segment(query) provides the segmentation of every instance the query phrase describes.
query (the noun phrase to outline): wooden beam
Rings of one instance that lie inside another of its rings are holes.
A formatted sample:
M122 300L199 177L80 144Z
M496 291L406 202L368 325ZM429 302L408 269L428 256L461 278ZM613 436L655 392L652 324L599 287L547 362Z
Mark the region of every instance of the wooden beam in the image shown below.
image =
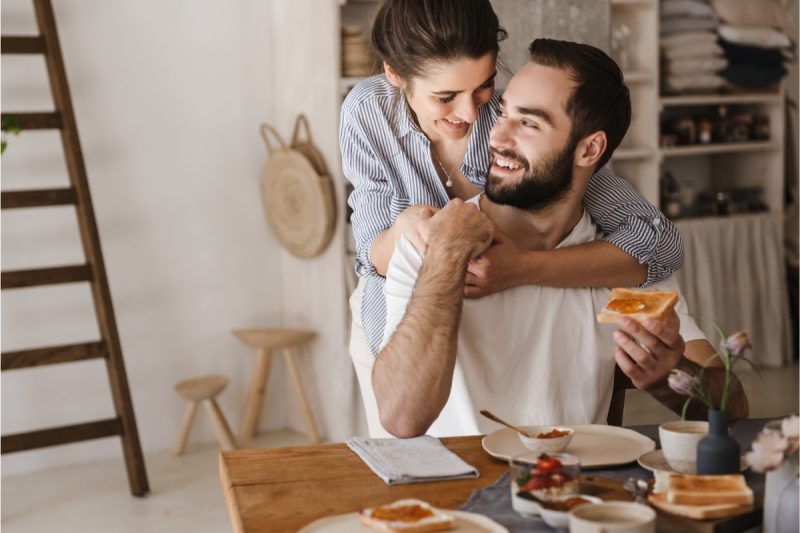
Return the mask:
M73 187L66 188L11 191L2 192L0 199L0 208L5 209L37 207L53 206L64 205L74 205L77 201L77 196Z
M0 447L3 454L16 452L95 439L121 435L121 425L118 418L102 420L53 428L3 436L0 442Z
M45 42L43 36L5 36L0 39L0 51L4 54L45 54Z
M2 272L1 276L2 284L2 289L23 288L44 285L90 281L92 278L92 270L90 266L86 264L80 265L24 270Z
M82 343L66 345L53 346L2 353L2 371L55 364L107 357L107 349L104 341Z
M3 122L10 117L16 118L16 125L22 130L63 129L63 122L61 113L57 112L33 112L13 113L3 113L0 115Z

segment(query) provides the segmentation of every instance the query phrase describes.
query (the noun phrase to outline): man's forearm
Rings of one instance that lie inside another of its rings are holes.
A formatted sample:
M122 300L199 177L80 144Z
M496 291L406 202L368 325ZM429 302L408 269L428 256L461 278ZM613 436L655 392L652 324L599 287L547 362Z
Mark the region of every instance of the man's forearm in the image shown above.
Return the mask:
M746 395L741 384L735 375L731 375L730 393L728 399L727 411L730 419L743 419L748 417L749 407ZM666 378L647 390L648 393L661 403L680 415L687 397L674 391L670 388ZM714 406L719 407L725 382L725 370L721 367L705 367L703 374L703 381L713 400ZM693 398L686 412L686 419L703 420L707 418L708 407L699 399ZM684 357L679 364L677 368L684 370L693 375L698 375L702 366Z
M372 378L382 424L387 431L399 437L411 437L424 434L444 406L449 396L455 362L458 330L463 302L463 288L468 257L462 252L445 249L430 249L424 261L405 315L387 344L377 357Z
M628 287L641 285L647 279L647 267L638 263L637 260L613 244L599 240L574 246L545 251L527 252L526 262L529 266L526 283L538 285L558 287Z

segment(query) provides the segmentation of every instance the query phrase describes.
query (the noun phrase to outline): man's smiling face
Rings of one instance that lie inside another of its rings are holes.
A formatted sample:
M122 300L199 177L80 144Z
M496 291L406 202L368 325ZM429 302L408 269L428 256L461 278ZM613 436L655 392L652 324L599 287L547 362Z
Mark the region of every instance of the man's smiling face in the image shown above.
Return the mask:
M486 196L494 202L524 209L540 209L560 200L571 187L575 147L580 139L571 139L572 123L566 113L566 104L575 86L567 70L528 63L511 80L501 102L501 113L490 135L490 168L486 188Z

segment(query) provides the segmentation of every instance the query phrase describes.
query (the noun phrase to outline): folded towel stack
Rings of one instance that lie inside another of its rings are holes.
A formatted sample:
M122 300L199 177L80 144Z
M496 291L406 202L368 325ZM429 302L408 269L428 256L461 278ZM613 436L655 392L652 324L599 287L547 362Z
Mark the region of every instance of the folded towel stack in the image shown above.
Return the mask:
M387 484L397 484L475 478L479 476L478 471L444 446L437 438L429 436L407 439L373 439L361 437L353 437L347 441L347 445Z
M719 25L717 15L707 1L697 0L663 0L660 5L660 43L662 62L662 77L664 93L695 92L714 92L726 85L726 80L717 73L728 66L723 49L718 45L716 31Z
M793 57L793 44L782 30L789 23L789 16L784 6L777 0L712 0L712 6L722 22L718 29L721 47L729 64L720 73L730 84L753 89L761 89L774 86L788 73L783 62Z

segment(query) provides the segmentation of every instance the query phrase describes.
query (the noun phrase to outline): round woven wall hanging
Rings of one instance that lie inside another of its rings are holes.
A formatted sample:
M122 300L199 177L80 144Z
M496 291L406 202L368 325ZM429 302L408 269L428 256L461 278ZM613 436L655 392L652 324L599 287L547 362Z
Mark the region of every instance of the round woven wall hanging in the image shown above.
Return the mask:
M331 241L335 225L335 206L332 182L325 172L324 161L312 142L305 117L300 115L296 123L292 147L287 146L275 129L263 123L260 131L268 151L268 158L261 175L261 191L263 205L268 223L279 242L292 254L301 258L312 258L322 253ZM299 141L298 136L301 123L306 127L306 142ZM270 141L270 134L276 144Z

